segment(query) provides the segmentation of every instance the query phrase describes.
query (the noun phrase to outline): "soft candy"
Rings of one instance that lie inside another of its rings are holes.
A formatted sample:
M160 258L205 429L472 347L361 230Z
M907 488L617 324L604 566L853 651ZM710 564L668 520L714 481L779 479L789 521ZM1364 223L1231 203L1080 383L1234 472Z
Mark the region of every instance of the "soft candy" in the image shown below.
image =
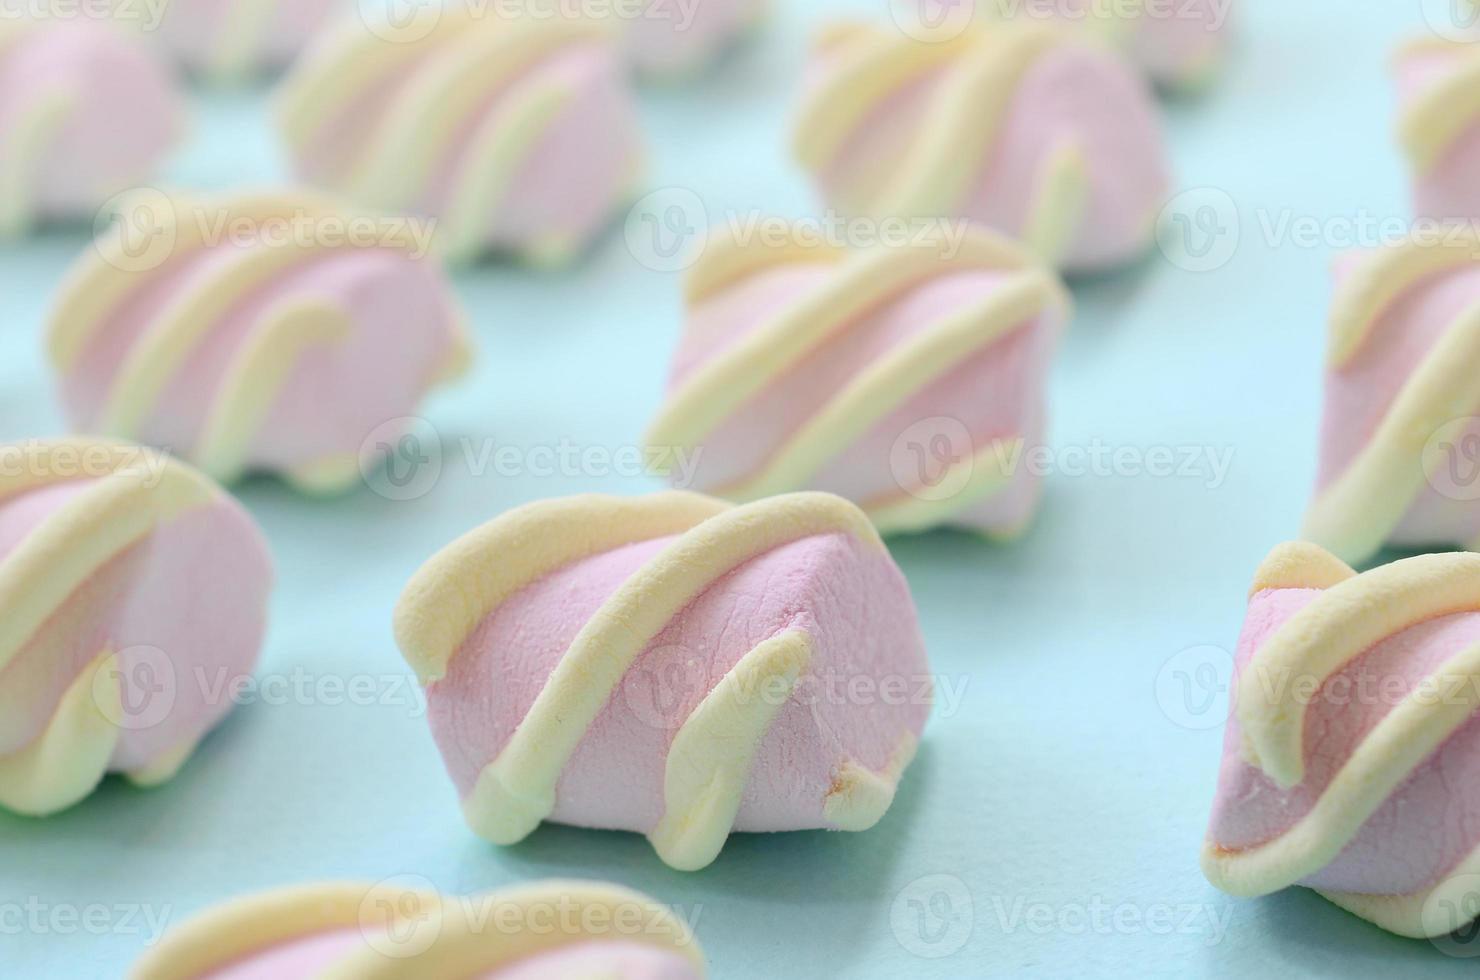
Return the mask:
M867 830L885 816L929 714L933 689L909 587L862 511L838 497L818 493L781 496L738 507L696 494L669 492L633 499L587 496L543 501L515 509L446 547L414 576L395 611L395 632L402 651L427 687L432 728L472 829L492 842L512 845L545 821L645 833L665 863L694 871L714 861L731 831Z
M470 5L465 8L424 8L398 29L353 18L327 33L287 78L281 100L281 124L298 176L365 206L434 217L442 249L449 258L464 261L489 251L514 253L538 264L567 263L587 248L636 189L644 163L643 141L619 36L611 24L589 20L529 15L512 18Z
M1412 937L1437 937L1465 927L1480 908L1480 687L1480 554L1435 554L1406 559L1360 575L1315 544L1281 545L1256 572L1236 659L1234 703L1202 866L1212 883L1235 896L1259 897L1299 883L1391 932Z
M42 817L81 802L110 771L148 787L170 780L232 705L230 694L251 673L262 643L272 571L263 537L244 509L203 475L167 456L136 446L87 439L0 445L0 772L0 807Z
M797 224L783 235L737 237L733 230L715 229L688 280L688 323L673 364L667 398L646 439L664 455L690 460L688 468L668 467L673 481L732 499L747 500L800 489L826 490L856 501L885 533L956 524L1006 539L1025 529L1037 505L1041 480L1030 455L1043 450L1046 377L1072 302L1055 273L1010 241L980 229L954 228L906 242L853 250L805 239L806 225Z
M1347 255L1336 265L1337 284L1330 319L1319 473L1303 535L1349 562L1362 563L1384 546L1480 545L1480 386L1473 368L1480 360L1480 240L1471 229L1455 228L1419 230L1405 241L1377 250Z
M600 977L604 980L705 980L704 956L689 925L671 909L638 892L601 882L552 880L511 887L480 896L446 896L392 879L377 884L327 883L290 887L229 902L194 917L169 933L132 968L130 980L467 980L547 980L554 977Z
M167 69L138 40L108 20L0 17L0 238L19 235L46 221L85 219L90 222L100 207L119 192L152 179L185 130L185 105Z
M845 216L883 221L945 219L968 220L1005 232L1068 271L1096 271L1126 264L1146 252L1167 194L1169 178L1159 109L1145 81L1115 53L1056 29L1010 25L968 30L943 38L924 38L856 25L839 25L821 36L795 133L795 152L830 206Z
M48 345L67 415L76 429L130 439L173 450L225 483L257 470L275 472L311 493L345 490L400 437L394 427L413 413L428 390L461 374L470 357L461 313L423 225L413 220L361 214L299 192L198 200L146 192L125 207L120 222L83 255L64 284L51 317Z

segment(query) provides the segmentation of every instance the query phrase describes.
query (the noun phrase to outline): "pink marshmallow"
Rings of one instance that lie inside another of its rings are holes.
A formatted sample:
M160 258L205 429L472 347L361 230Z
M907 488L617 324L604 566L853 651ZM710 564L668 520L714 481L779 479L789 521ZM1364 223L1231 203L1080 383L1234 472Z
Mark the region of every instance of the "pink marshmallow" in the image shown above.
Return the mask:
M55 220L92 219L99 207L115 194L152 178L185 129L185 107L172 77L140 43L114 24L84 18L0 21L0 164L17 182L0 184L0 236L21 233L37 223Z
M1317 483L1307 533L1348 562L1366 561L1384 543L1402 547L1465 545L1480 540L1480 514L1471 466L1480 465L1480 425L1460 421L1476 413L1474 404L1450 404L1416 422L1397 415L1406 400L1447 395L1421 380L1439 345L1465 329L1464 318L1480 300L1480 252L1442 231L1425 241L1415 239L1384 250L1348 255L1337 263L1334 316L1341 317L1380 283L1394 282L1397 295L1370 312L1359 343L1340 358L1327 360ZM1354 492L1342 484L1367 470L1366 457L1396 439L1405 439L1399 454ZM1347 513L1360 497L1385 497L1393 506L1384 519ZM1399 272L1404 253L1430 257L1436 271L1414 277Z
M52 337L63 405L78 431L102 431L169 448L228 481L252 471L280 472L308 489L339 490L355 482L358 463L371 464L398 435L380 428L412 414L433 385L456 375L468 356L461 315L441 267L408 220L354 214L308 197L240 198L212 202L139 200L165 213L130 210L124 225L142 215L172 248L147 261L129 262L109 235L79 262L59 301ZM264 402L234 450L222 450L212 424L248 410L229 401L232 379L276 331L284 351L251 394ZM141 348L159 345L182 301L193 301L201 319L186 322L191 333L171 348L174 362L151 389L132 360ZM110 291L107 306L78 314L100 287ZM264 261L273 263L245 283L233 280ZM79 322L88 324L85 335L67 342Z
M673 811L671 748L715 697L717 688L742 677L757 652L785 637L802 637L810 652L790 688L774 689L756 682L740 700L743 711L754 710L758 699L776 707L757 740L736 807L717 830L758 832L841 827L836 797L864 771L885 792L870 820L880 818L928 717L933 688L908 585L860 513L838 498L820 494L794 495L735 509L692 494L642 498L627 505L654 510L697 506L714 515L683 533L646 537L569 561L529 581L481 617L428 688L431 727L465 807L475 807L480 781L504 762L513 739L529 725L535 709L567 682L554 680L585 629L612 616L620 591L660 579L683 550L724 524L740 542L758 534L783 542L728 565L722 575L694 570L683 583L699 590L636 654L558 772L552 809L543 818L570 825L653 834L665 818L685 819ZM593 521L590 533L626 526L613 501L592 497L530 505L503 517L445 550L410 585L397 614L397 635L413 664L423 623L445 625L444 601L481 611L475 567L448 574L448 562L481 561L476 555L502 553L527 534L582 537L587 531L569 521ZM844 521L807 530L806 512L844 514ZM567 708L562 725L585 725ZM572 507L586 517L557 518ZM598 683L577 666L584 683Z
M282 121L296 171L302 178L369 206L436 218L448 258L465 261L485 252L509 252L544 265L571 261L599 235L635 188L645 159L636 106L618 36L606 25L530 15L513 19L471 9L429 15L425 25L394 36L354 18L326 34L286 80Z
M819 48L798 132L798 150L825 200L844 214L896 219L958 219L976 222L1028 241L1068 272L1101 271L1136 260L1149 245L1170 181L1160 112L1146 83L1116 54L1052 29L1002 26L971 30L946 42L846 28L834 31ZM989 97L978 92L963 97L962 81L990 71L996 72L990 91L1006 93L1005 108L988 130ZM888 86L839 83L841 72L891 79ZM811 134L838 127L842 134L822 144ZM906 73L885 65L912 64ZM866 104L853 106L861 90ZM828 117L845 114L841 124Z
M1473 880L1480 857L1480 713L1475 712L1475 650L1480 647L1480 602L1471 596L1480 577L1480 555L1436 554L1407 559L1359 575L1316 545L1301 543L1277 547L1257 573L1236 654L1233 702L1202 865L1212 882L1238 896L1264 895L1297 884L1318 890L1338 904L1390 931L1407 936L1440 936L1466 925L1454 911L1473 915Z
M10 766L47 736L65 698L89 699L110 727L107 764L91 772L94 784L107 772L126 773L148 784L169 777L194 747L231 709L231 693L251 672L261 647L272 571L266 544L252 519L236 501L198 474L164 456L124 444L69 442L0 446L8 477L16 469L24 482L0 481L0 577L27 559L27 551L49 536L70 531L67 547L28 574L45 578L83 562L88 570L54 606L49 617L5 658L0 648L0 806L6 802ZM111 552L84 555L86 515L101 508L119 483L128 483L141 498L128 513L109 512L109 527L131 522L153 510L156 515L140 535L120 542ZM77 802L77 792L18 807L24 811L44 814ZM16 599L24 605L0 610L9 621L32 613L35 595ZM80 760L52 755L46 765L51 772L85 766ZM105 653L117 656L89 682L86 674ZM183 492L190 497L180 506L155 502L174 499ZM109 694L113 682L119 685L117 705ZM73 690L80 678L88 690Z
M871 253L903 264L934 248L919 274L869 308L845 318L802 355L777 368L753 394L731 407L709 433L677 440L695 465L669 474L673 482L723 496L805 489L823 490L849 498L877 517L886 532L952 524L1008 538L1026 528L1039 500L1040 474L1025 461L1044 443L1046 378L1071 306L1054 274L1005 241L975 230L956 245L902 245ZM726 363L744 343L833 290L844 297L856 267L817 250L746 270L691 301L688 322L670 370L669 399L678 397L708 369ZM1045 284L1041 299L998 331L959 349L925 381L893 392L894 403L858 435L829 437L804 480L777 487L754 485L796 433L830 407L850 385L888 361L932 343L961 316L1021 286L1026 276ZM686 409L670 401L648 439L666 447L675 442L666 431ZM1001 484L979 493L953 471L984 472L995 466L1004 470ZM930 504L925 516L900 521L885 515L902 503ZM996 255L967 256L974 243L997 248ZM701 262L694 281L707 271Z

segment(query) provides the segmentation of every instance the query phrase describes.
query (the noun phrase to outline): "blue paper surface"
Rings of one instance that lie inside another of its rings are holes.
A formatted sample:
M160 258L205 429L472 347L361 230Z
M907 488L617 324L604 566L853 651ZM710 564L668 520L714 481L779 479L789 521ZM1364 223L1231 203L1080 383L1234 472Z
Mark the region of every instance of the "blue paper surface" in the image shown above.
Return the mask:
M1391 135L1394 106L1386 64L1393 44L1424 26L1424 3L1244 0L1240 41L1221 78L1205 95L1167 102L1172 152L1182 186L1203 189L1179 204L1193 252L1154 253L1140 268L1074 285L1079 307L1052 381L1054 465L1040 521L1023 541L1005 546L941 532L891 542L915 592L935 670L963 694L954 711L940 710L886 820L869 834L736 835L710 870L687 875L664 868L641 836L545 827L516 848L494 849L466 831L388 622L403 583L430 553L476 524L524 501L584 491L645 492L657 482L558 459L563 451L633 447L656 408L681 316L678 276L643 267L619 224L582 266L559 274L488 265L456 275L481 352L474 374L424 407L445 446L440 477L421 498L396 502L368 490L334 501L310 501L267 479L238 488L271 539L280 575L258 689L170 786L143 792L113 780L82 806L46 822L0 817L0 977L118 977L157 926L246 891L317 879L410 877L459 893L554 875L612 879L654 894L693 917L718 978L1435 976L1469 975L1475 967L1425 943L1394 938L1299 888L1261 901L1232 901L1206 884L1196 864L1218 767L1227 664L1252 570L1269 547L1296 534L1313 477L1330 260L1348 244L1370 244L1407 211L1406 173ZM786 146L808 34L833 11L887 17L884 3L779 2L756 40L702 80L644 91L655 188L720 219L732 213L808 214L817 207ZM77 229L0 247L0 438L19 439L62 431L40 345L42 320L59 277L87 240ZM216 189L276 182L284 173L262 92L196 94L196 132L168 175L179 186ZM520 448L518 472L480 469L487 439ZM1135 472L1165 450L1179 463L1170 477Z

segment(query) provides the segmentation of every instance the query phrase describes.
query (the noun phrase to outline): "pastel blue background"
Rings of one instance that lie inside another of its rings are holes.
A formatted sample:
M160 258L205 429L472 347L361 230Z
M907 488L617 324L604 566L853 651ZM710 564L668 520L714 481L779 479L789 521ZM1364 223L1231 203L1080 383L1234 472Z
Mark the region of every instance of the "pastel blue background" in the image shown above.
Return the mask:
M445 891L470 892L549 875L617 879L696 913L716 977L1270 976L1469 975L1475 968L1424 943L1394 939L1301 889L1258 901L1228 901L1205 883L1196 864L1219 758L1217 702L1250 573L1268 547L1295 534L1313 476L1328 267L1348 223L1406 215L1406 177L1390 135L1393 107L1385 64L1394 41L1424 25L1419 1L1243 0L1241 41L1220 82L1203 97L1168 104L1172 153L1183 186L1214 189L1185 200L1189 216L1221 210L1226 265L1194 274L1158 255L1120 276L1075 284L1080 308L1053 379L1054 442L1061 447L1190 447L1234 454L1227 478L1055 473L1036 529L1010 548L947 532L892 542L915 591L936 671L967 690L958 712L935 718L892 812L873 833L735 837L711 870L690 876L665 869L641 837L546 827L518 847L498 851L467 833L389 632L389 612L405 580L426 556L461 532L519 502L585 490L638 493L654 485L638 478L477 474L465 461L458 440L490 438L516 446L630 447L655 409L680 318L677 276L643 268L617 228L583 266L561 275L487 266L457 276L483 354L474 376L425 407L447 446L441 479L424 498L396 503L367 490L327 503L304 499L268 480L240 488L271 539L281 575L261 674L372 679L389 704L247 703L170 786L148 793L111 781L88 803L45 823L0 816L0 906L141 905L176 918L244 891L321 878L421 875ZM653 186L695 190L714 219L734 210L803 214L816 207L786 151L788 121L809 31L832 7L883 16L882 0L849 4L777 0L777 13L758 40L700 82L643 93L653 149ZM55 283L86 238L71 230L0 248L0 438L23 438L61 430L38 340ZM197 131L169 174L180 185L215 188L277 180L283 172L261 93L197 95ZM140 949L141 934L21 930L0 918L0 976L32 978L117 977ZM1314 244L1281 236L1284 217L1324 224Z

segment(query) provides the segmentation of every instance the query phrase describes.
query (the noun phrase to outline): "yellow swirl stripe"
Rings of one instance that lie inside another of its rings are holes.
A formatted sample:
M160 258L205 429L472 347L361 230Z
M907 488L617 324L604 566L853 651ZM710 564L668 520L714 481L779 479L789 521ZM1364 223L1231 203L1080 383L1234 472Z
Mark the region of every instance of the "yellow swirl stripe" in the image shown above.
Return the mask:
M86 453L91 464L105 464L112 470L51 513L0 563L0 669L4 668L63 603L102 566L164 522L216 498L216 489L204 476L161 455L154 456L160 468L153 473L136 447L79 439L57 441L38 448L39 456L27 474L0 477L0 500L65 479L61 474L77 471L79 454Z
M1415 167L1422 173L1437 167L1445 152L1480 119L1480 58L1475 58L1473 44L1434 38L1427 38L1407 43L1399 49L1398 58L1451 55L1455 63L1452 73L1425 90L1404 110L1399 125L1400 140Z
M78 94L74 87L66 84L28 93L26 105L19 112L19 117L11 121L0 155L0 237L15 237L27 231L35 217L36 185L47 154L68 116L77 105Z
M482 621L526 585L577 561L638 542L680 534L723 512L729 505L698 494L672 491L631 499L591 495L539 501L513 509L455 541L424 564L408 583L394 612L394 629L399 648L424 685L443 679L453 656Z
M67 689L42 734L20 752L0 758L0 807L29 816L42 817L64 810L88 796L107 773L120 732L114 720L122 716L121 692L115 656L105 651L83 670Z

